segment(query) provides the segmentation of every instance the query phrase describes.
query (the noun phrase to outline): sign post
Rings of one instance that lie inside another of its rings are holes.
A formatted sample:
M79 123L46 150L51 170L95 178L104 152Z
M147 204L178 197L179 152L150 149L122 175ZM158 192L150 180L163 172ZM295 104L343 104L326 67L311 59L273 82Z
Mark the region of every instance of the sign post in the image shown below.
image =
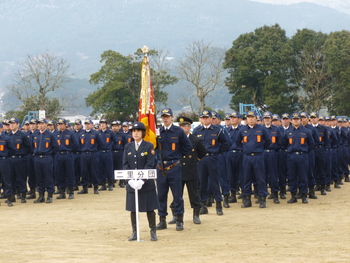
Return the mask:
M156 179L157 177L156 169L141 169L139 170L116 170L114 171L115 179L118 180L122 179L131 180L152 179ZM137 241L140 242L139 223L139 210L138 193L138 189L134 189L135 191L135 200L136 220Z

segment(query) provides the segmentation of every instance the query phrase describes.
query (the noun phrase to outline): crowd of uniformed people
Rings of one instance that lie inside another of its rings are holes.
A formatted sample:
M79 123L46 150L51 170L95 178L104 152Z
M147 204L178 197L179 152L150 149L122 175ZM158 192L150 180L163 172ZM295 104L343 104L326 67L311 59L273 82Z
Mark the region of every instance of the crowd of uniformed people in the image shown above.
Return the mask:
M42 119L27 121L22 128L16 116L1 123L0 152L1 198L6 199L8 206L12 206L17 197L23 204L29 199L34 199L34 203L52 203L53 194L57 194L57 199L74 199L74 190L79 194L87 194L90 187L96 195L102 190L112 191L115 186L114 170L157 168L157 195L152 189L152 196L144 189L143 212L147 212L151 230L151 240L157 241L156 230L167 229L168 192L172 191L173 199L170 205L173 218L168 223L176 225L176 230L180 231L184 229L183 223L184 207L183 192L186 185L193 214L193 221L196 225L201 223L199 216L209 212L208 208L215 202L217 215L223 215L223 207L227 208L238 199L242 199L242 208L252 207L252 195L260 208L266 208L267 199L278 205L290 191L291 196L287 203L297 203L299 198L302 203L308 203L310 199L317 199L317 193L324 195L331 191L331 187L340 188L344 181L349 182L350 143L349 122L346 117L332 116L320 116L315 112L285 113L280 116L266 111L260 116L254 111L250 111L244 116L234 111L223 118L214 111L204 110L199 115L200 124L190 132L193 121L184 115L176 119L180 127L173 124L175 120L171 109L166 108L161 111L162 122L157 139L157 151L149 144L142 144L145 128L144 124L114 121L109 124L106 119L101 119L96 127L91 119L87 119L83 122L77 118L73 126L61 117L56 123L50 120ZM136 240L135 209L131 204L134 189L142 189L143 182L134 181L127 185L129 200L126 207L131 213L131 220L133 233L129 240ZM154 211L158 205L159 224L155 226ZM140 145L147 148L147 152L138 151ZM119 186L125 187L126 182L120 179ZM128 153L123 151L128 143Z

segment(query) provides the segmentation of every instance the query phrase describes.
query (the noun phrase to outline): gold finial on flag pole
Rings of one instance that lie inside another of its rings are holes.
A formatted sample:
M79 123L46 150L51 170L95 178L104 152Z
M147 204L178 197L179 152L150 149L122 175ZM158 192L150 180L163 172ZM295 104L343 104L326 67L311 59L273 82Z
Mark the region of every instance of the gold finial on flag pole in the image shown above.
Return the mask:
M144 54L147 55L148 51L149 53L149 48L147 46L143 46L142 49L141 49Z

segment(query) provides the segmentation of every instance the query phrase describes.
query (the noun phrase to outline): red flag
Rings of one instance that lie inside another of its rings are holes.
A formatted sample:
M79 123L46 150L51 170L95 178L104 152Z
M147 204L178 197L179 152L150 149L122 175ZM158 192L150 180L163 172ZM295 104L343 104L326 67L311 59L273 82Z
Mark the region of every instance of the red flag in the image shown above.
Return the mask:
M149 59L146 55L142 60L141 75L140 96L138 121L143 123L146 127L146 135L144 140L152 143L156 148L156 127L155 108L154 95L150 72Z

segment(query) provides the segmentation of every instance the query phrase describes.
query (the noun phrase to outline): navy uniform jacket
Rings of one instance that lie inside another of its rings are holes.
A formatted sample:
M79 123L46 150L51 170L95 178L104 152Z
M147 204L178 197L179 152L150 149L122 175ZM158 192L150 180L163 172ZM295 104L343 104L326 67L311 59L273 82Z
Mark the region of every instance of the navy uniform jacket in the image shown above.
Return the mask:
M250 125L245 125L240 129L238 134L236 138L236 142L237 144L241 142L243 143L243 153L247 154L254 153L261 153L265 151L263 150L267 148L270 146L271 142L270 136L264 126L257 124L252 128L248 126Z
M135 146L135 142L132 142L125 145L123 156L123 170L146 169L155 169L155 153L154 149L153 144L142 140L137 152ZM144 180L145 183L139 191L140 192L146 192L155 189L155 184L153 179L151 180ZM129 184L126 184L126 190L130 192L134 192L134 188L131 188Z
M58 146L57 140L55 135L46 129L45 131L41 133L40 131L34 133L32 143L33 141L33 151L34 155L38 156L39 155L53 155L57 152Z
M3 134L0 134L0 157L8 157L11 150L12 152L15 148L15 146L11 140L8 136L4 136Z
M194 135L201 139L208 153L214 154L218 154L222 153L226 151L230 148L230 146L223 132L223 129L215 125L210 125L207 129L203 126L198 126L194 129L193 134Z
M161 145L162 153L162 160L165 161L178 160L190 152L192 148L191 142L190 141L183 130L179 127L172 124L168 130L165 130L163 125L160 129L159 141Z
M79 149L79 145L78 140L76 136L73 131L66 129L62 132L63 131L57 131L55 135L56 135L57 140L58 144L58 150L61 151L70 151L68 152L78 151Z
M107 129L104 131L100 130L99 132L99 136L101 139L102 144L99 144L99 150L111 150L113 145L113 144L117 142L117 139L115 133L111 130Z
M116 139L117 140L113 143L112 150L119 151L123 151L124 147L126 143L126 138L124 134L120 131L119 131L115 133Z
M269 133L271 141L271 143L266 149L272 150L276 150L277 152L280 148L280 144L279 143L281 136L280 128L274 125L270 125L270 127L268 127L264 126L268 133Z
M328 132L326 127L322 125L318 124L316 125L318 126L314 126L317 132L319 140L318 144L316 143L315 142L315 146L319 146L320 145L324 147L327 145L328 145Z
M237 128L235 128L232 126L228 128L227 129L228 135L230 136L232 143L229 149L229 151L235 150L238 151L242 151L242 142L237 142L236 140L238 133L239 135L239 130L242 126L243 125L238 125Z
M192 146L192 150L186 155L181 159L182 167L182 180L193 180L198 179L198 160L202 159L206 154L207 153L205 148L201 140L194 135L190 133L188 137L191 142Z
M122 132L124 135L126 139L127 143L129 143L133 141L132 135L130 131L126 132L122 131Z
M18 130L14 133L10 133L10 138L13 143L15 147L15 149L10 152L10 155L23 156L24 156L30 153L31 149L31 146L30 141L27 135L23 132L19 130Z
M76 151L79 152L77 151L81 151L81 146L79 142L80 138L80 134L84 132L84 129L81 129L77 130L73 130L73 133L74 135L78 141L78 147Z
M92 129L90 131L86 131L86 129L84 132L80 133L79 138L80 148L82 152L97 152L99 144L102 144L101 137L97 131Z
M312 126L314 125L306 124L304 127L308 129L311 133L314 141L314 145L317 146L319 145L319 138L318 133L315 127ZM312 150L314 148L313 146Z
M296 152L303 152L307 153L315 147L315 145L312 134L311 134L310 130L301 125L297 128L293 127L287 130L287 132L282 136L281 140L281 144L284 145L289 153Z
M326 148L329 149L337 149L338 147L338 138L336 134L335 130L330 127L326 127L328 134L328 143L326 144Z

